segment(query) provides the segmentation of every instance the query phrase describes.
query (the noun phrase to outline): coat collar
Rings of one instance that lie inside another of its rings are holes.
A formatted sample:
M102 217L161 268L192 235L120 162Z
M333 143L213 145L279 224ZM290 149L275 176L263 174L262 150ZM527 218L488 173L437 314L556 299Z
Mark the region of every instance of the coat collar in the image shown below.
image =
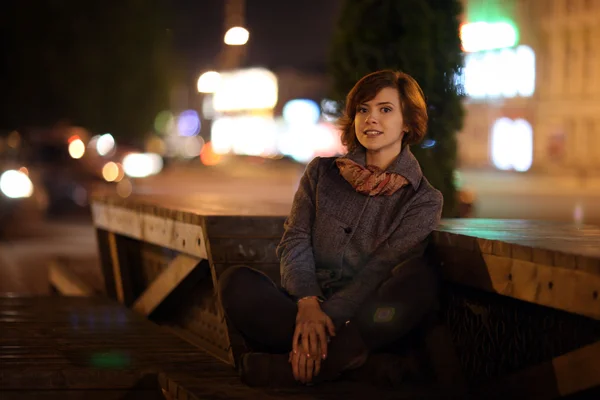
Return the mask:
M399 155L385 171L395 173L405 177L411 184L416 191L420 184L423 174L420 166L417 160L410 150L410 146L404 146ZM345 156L351 160L363 166L366 166L366 150L361 146L357 146L357 148Z

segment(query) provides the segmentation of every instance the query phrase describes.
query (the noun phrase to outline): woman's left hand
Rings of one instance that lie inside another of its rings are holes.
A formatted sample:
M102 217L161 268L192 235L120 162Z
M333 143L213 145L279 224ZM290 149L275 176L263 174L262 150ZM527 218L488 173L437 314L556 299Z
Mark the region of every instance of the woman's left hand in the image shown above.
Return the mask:
M294 378L298 381L304 384L311 383L314 377L318 375L320 371L322 361L320 357L309 357L307 353L303 351L296 351L298 352L291 351L289 354L289 361L292 367Z

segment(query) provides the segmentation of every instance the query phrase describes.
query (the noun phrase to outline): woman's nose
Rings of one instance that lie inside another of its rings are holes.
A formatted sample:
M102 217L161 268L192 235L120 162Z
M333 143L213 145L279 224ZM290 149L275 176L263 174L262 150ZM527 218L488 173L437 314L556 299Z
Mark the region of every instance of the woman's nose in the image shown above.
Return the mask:
M373 116L373 112L372 114L371 112L367 114L366 119L366 123L371 123L376 122L374 117Z

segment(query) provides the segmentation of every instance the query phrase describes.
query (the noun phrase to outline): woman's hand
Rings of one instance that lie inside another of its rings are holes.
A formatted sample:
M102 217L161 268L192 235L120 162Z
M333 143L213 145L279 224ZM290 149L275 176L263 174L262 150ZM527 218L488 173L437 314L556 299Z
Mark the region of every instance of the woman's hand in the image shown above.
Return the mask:
M314 377L315 377L319 374L321 367L321 357L309 357L301 350L297 352L291 351L289 355L289 361L292 367L294 379L304 384L311 383Z
M330 317L321 310L318 300L315 298L306 298L298 302L298 312L296 320L296 324L292 347L294 355L298 353L301 346L306 356L310 358L320 358L325 359L327 356L327 348L328 340L327 333L330 336L335 336L335 330L334 325Z

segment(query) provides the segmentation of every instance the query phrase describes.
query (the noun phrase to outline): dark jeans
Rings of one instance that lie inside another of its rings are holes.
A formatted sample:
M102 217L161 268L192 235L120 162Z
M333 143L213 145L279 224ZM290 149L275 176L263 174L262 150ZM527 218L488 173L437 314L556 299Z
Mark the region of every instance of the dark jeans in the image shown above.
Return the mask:
M297 304L284 290L279 288L269 277L261 272L246 266L236 266L228 269L220 277L218 289L227 318L242 335L253 352L286 353L291 350L297 312ZM357 324L362 338L371 351L379 351L393 344L404 337L418 325L428 315L436 309L438 294L438 277L434 269L422 259L418 258L398 267L393 273L360 308L352 321Z

